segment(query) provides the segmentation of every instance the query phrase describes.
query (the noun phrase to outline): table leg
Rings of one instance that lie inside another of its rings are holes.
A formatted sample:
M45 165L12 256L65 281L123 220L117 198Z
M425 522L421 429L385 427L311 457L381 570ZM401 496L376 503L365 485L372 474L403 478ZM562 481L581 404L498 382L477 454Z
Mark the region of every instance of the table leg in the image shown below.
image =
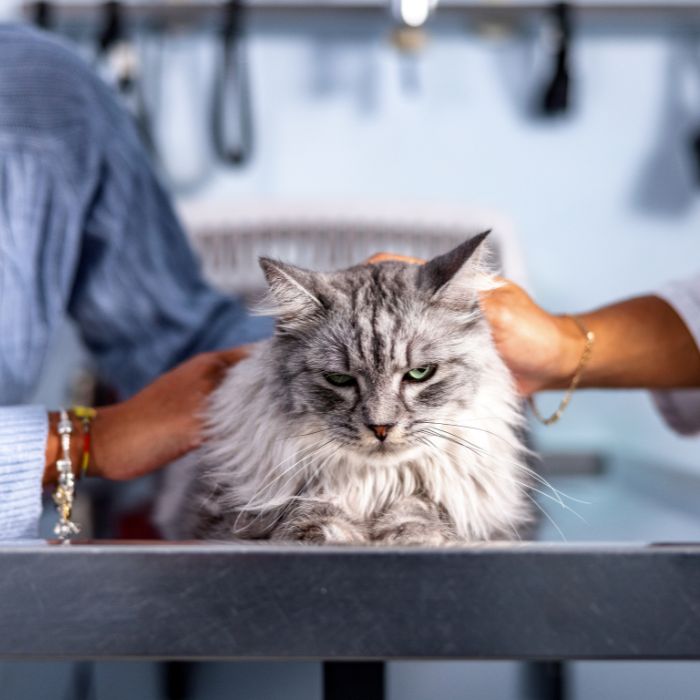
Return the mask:
M524 697L530 700L567 700L566 664L561 661L539 661L526 663L526 690Z
M92 662L88 661L79 661L72 664L73 684L73 700L90 700L95 693L94 684L94 666Z
M325 661L323 665L323 700L384 700L385 694L385 666L383 662L343 662Z
M193 679L195 671L195 663L186 661L166 661L161 664L162 700L192 700Z

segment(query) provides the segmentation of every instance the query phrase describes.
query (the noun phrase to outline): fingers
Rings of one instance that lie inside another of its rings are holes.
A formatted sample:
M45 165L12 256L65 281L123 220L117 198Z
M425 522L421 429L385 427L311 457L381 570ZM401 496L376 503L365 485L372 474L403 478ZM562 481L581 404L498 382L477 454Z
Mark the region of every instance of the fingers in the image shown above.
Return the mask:
M425 261L421 259L409 256L402 255L385 252L381 252L374 255L364 262L367 264L374 264L389 261L394 261L412 264L423 264Z
M218 359L222 361L227 367L235 364L249 356L255 345L250 344L219 351L216 354Z
M491 289L485 290L479 293L479 303L482 310L487 315L500 305L502 305L515 287L513 283L506 279L501 277L495 277L498 286Z
M481 291L479 295L482 300L486 299L490 296L497 296L500 294L506 293L516 288L518 286L506 278L499 276L494 276L493 279L495 283L491 288Z
M213 390L223 379L228 369L235 365L242 360L249 356L255 345L249 344L215 352L211 354L213 361L211 367L212 371L211 378L213 383L209 390Z

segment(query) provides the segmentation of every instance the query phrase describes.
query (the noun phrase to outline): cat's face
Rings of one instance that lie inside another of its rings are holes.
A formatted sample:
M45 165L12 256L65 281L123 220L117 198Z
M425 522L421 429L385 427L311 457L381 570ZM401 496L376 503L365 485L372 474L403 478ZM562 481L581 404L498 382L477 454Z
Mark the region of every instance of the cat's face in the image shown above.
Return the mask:
M493 352L487 327L479 311L476 289L481 278L474 255L483 239L483 235L422 266L393 262L361 266L334 273L315 273L267 260L261 261L279 317L275 343L276 371L285 410L318 431L318 443L378 459L405 459L428 443L430 426L449 424L450 417L469 405L485 367L485 358L491 359Z

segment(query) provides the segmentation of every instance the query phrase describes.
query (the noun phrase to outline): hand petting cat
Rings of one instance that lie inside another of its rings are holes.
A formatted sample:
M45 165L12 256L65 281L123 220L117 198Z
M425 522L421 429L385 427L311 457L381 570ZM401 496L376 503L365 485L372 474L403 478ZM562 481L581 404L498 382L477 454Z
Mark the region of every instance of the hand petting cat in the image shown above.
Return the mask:
M670 303L658 296L646 295L623 300L576 316L596 337L595 348L580 382L580 387L613 388L632 388L658 390L700 387L700 354L697 343L689 327ZM503 285L481 296L482 309L490 325L497 350L515 378L520 392L526 396L544 389L563 389L568 386L580 360L586 341L577 323L570 317L550 314L537 305L519 286L505 280Z
M197 355L159 378L128 400L100 409L92 425L90 475L115 480L125 480L144 475L162 467L198 447L202 441L202 416L206 400L231 366L247 356L248 348L244 346L228 350ZM46 469L43 481L45 485L56 480L55 464L60 448L56 425L59 415L50 413L50 429L46 452ZM81 441L76 439L73 443L75 450L81 450ZM79 464L79 454L74 454L73 464ZM82 427L77 420L76 430L81 431Z
M528 396L540 390L563 388L576 370L585 342L578 325L569 317L552 315L540 308L520 286L502 278L501 285L495 289L482 293L480 300L482 310L490 326L494 342L499 353L514 377L519 393Z

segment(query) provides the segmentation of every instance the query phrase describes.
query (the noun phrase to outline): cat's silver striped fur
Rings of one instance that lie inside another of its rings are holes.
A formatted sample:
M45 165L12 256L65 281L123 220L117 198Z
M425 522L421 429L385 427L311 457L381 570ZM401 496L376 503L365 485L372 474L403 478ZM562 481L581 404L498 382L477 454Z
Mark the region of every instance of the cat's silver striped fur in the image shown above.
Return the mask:
M232 368L210 402L206 445L171 474L170 480L182 480L186 471L196 479L185 490L185 503L170 524L170 534L203 538L264 538L343 543L438 543L513 538L529 519L528 472L518 434L522 418L512 379L497 353L477 301L477 292L495 284L480 263L483 234L423 266L389 262L330 273L310 272L271 260L260 261L269 285L269 298L278 320L275 337L259 345L251 357ZM409 369L436 365L435 375L422 383L403 380ZM328 372L353 376L355 384L340 387L328 383ZM391 426L382 441L369 426Z

